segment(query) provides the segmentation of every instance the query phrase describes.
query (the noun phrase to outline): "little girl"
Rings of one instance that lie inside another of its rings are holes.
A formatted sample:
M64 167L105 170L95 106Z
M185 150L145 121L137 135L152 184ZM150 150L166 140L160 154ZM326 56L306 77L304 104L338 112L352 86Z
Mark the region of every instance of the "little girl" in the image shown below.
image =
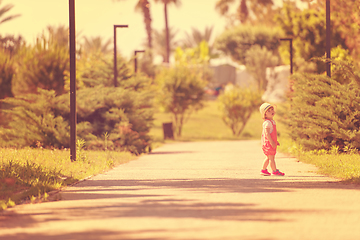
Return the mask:
M264 120L263 125L262 138L261 136L262 149L265 155L266 155L261 172L262 175L267 176L271 175L267 169L269 163L272 170L272 175L284 176L285 174L279 171L276 167L275 159L276 149L279 144L277 140L277 135L276 124L273 119L275 112L274 106L268 103L263 103L260 107L260 112L263 119Z

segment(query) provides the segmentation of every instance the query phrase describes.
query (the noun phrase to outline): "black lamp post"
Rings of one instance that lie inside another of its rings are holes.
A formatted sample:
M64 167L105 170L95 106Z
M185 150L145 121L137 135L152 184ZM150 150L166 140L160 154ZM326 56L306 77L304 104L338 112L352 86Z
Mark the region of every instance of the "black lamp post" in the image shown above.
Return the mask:
M331 61L330 63L331 55L331 31L330 12L330 0L326 0L326 57L327 59L326 64L326 68L327 76L330 77L331 77Z
M134 53L134 67L135 75L137 72L137 53L142 53L146 51L143 50L135 50Z
M114 87L117 87L117 53L116 36L116 29L119 28L126 28L129 26L127 25L114 25Z
M282 38L279 40L284 41L289 41L290 45L289 43L290 47L289 46L290 50L289 48L290 56L290 73L293 74L293 39L291 38Z
M75 35L76 37L75 28L75 0L69 0L69 38L70 44L69 42L70 48L69 52L70 54L70 155L71 161L76 161L76 121L77 123L76 116L76 46Z

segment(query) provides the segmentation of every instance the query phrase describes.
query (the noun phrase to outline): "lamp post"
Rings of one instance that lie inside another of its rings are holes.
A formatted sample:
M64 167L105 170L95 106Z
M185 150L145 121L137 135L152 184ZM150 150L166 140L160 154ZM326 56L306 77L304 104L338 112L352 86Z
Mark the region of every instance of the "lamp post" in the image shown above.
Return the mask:
M289 48L290 56L290 74L293 74L293 39L291 38L282 38L279 40L284 41L289 41L290 45L289 43L290 48L289 46L290 50Z
M126 28L129 26L127 25L114 25L114 87L117 87L117 53L116 36L116 29L119 28Z
M75 28L75 0L69 0L69 43L70 47L69 51L70 57L70 157L71 161L76 161L76 121L77 123L76 116L76 46L75 35L76 37Z
M143 50L135 50L134 53L134 67L135 75L137 72L137 53L142 53L146 51Z
M327 76L330 77L331 77L331 61L330 63L331 55L331 31L330 12L330 0L326 0L326 57L327 59L326 64L326 68Z

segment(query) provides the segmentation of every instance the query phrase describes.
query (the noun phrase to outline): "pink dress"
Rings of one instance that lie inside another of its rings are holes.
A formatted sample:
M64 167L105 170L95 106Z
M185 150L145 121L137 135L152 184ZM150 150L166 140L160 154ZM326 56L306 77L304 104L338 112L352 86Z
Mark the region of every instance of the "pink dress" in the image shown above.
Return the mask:
M262 149L265 155L267 156L276 154L276 151L277 145L273 148L270 142L267 138L265 132L266 131L264 127L263 127L262 135L261 140L262 145ZM274 120L265 120L264 123L267 121L269 121L272 125L273 130L270 134L271 137L275 143L276 145L277 143L277 134L276 125ZM264 124L262 125L264 126Z

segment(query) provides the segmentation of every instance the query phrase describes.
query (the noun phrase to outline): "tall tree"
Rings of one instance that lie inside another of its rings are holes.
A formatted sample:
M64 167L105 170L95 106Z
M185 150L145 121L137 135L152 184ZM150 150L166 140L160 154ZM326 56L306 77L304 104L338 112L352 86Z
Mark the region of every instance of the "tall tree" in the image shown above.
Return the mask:
M50 26L50 25L45 29L47 29L49 36L49 40L51 43L55 43L62 47L68 48L69 37L69 28L63 25L60 25L56 27L54 26Z
M39 88L50 90L54 90L58 96L65 92L64 86L67 72L69 71L69 59L68 46L64 39L67 39L68 31L64 30L68 28L60 27L56 28L50 27L47 28L48 32L43 34L39 37L38 37L34 46L25 46L20 50L17 65L17 71L12 84L12 91L15 96L28 93L37 93Z
M186 32L186 37L183 41L183 44L185 48L193 48L199 45L202 41L206 41L208 44L210 41L213 30L213 26L211 27L206 27L203 33L200 30L193 28L191 34L187 33Z
M253 46L257 45L261 47L264 47L275 54L277 51L280 44L279 37L280 33L278 30L259 25L255 26L249 25L239 25L225 31L216 39L215 46L218 50L231 57L235 61L240 64L246 64L246 54Z
M207 44L209 49L209 54L211 58L215 58L217 56L213 53L214 51L213 43L212 45L210 42L213 30L213 26L211 27L206 27L204 31L202 33L200 30L193 28L191 34L187 33L186 32L186 37L182 42L182 44L184 48L194 48L198 47L204 40Z
M17 51L22 42L21 37L18 37L17 41L13 36L9 36L4 38L0 36L0 49L1 53L0 62L1 62L0 66L0 99L9 96L13 96L11 88L12 83L12 79L15 73L12 57L15 49ZM0 8L0 25L15 18L20 16L20 14L5 16L15 5L8 4ZM0 5L2 4L2 0L0 0ZM0 110L2 104L0 102Z
M155 52L163 57L163 62L166 62L167 58L167 56L172 52L173 52L178 45L178 41L175 41L175 37L178 32L173 29L174 28L169 28L168 31L168 39L166 35L166 30L164 29L160 32L154 29L153 34L154 32L154 52ZM169 54L168 53L168 50L166 42L170 43L169 44Z
M105 42L103 42L103 40L101 36L88 38L88 37L85 36L84 39L83 50L86 52L97 52L101 53L105 55L110 54L112 53L112 49L109 49L111 42L111 40L110 39Z
M170 51L170 37L169 32L168 19L167 6L172 3L178 6L182 3L181 2L180 0L155 0L155 2L161 2L164 4L164 8L165 24L166 42L166 55L165 62L168 63L169 63Z
M149 0L138 0L138 1L135 7L135 11L139 11L143 14L146 32L147 34L147 46L150 51L146 51L151 55L151 51L153 47L152 40L152 30L151 23L152 21L150 9L150 4ZM121 0L112 0L115 1L123 1Z
M137 11L141 11L144 17L144 21L147 34L148 42L148 49L152 50L152 31L151 22L152 22L150 10L150 4L148 0L139 0L135 8ZM151 51L150 52L151 54Z
M13 15L7 16L3 16L15 6L11 4L8 4L0 8L0 24L4 23L5 22L13 19L20 16L20 14ZM2 2L2 1L3 0L0 0L0 6Z
M294 59L301 58L308 61L315 57L320 57L324 55L326 51L325 47L326 45L326 25L325 9L305 9L302 11L295 11L293 5L285 4L276 20L278 24L286 36L293 38ZM331 46L335 47L340 45L345 49L347 48L344 39L341 35L338 27L333 27L332 29ZM322 73L326 70L325 63L318 61L316 63L318 73ZM295 69L302 66L295 61ZM333 22L331 26L334 26Z
M260 21L266 24L272 24L272 17L274 16L274 12L273 5L274 5L273 0L238 0L240 1L232 0L219 0L216 2L215 9L222 15L228 18L237 20L241 23L258 22ZM235 13L230 13L229 11L232 5L236 4L234 3L239 4Z
M330 0L330 9L332 25L332 28L336 28L340 30L341 36L345 39L346 45L349 49L351 54L354 59L360 60L360 37L359 33L360 29L360 1L356 0L350 0L346 1L340 0ZM325 8L325 1L316 0L318 1L313 1L309 4L309 8L313 9L317 11L323 11ZM336 47L335 45L331 47Z

